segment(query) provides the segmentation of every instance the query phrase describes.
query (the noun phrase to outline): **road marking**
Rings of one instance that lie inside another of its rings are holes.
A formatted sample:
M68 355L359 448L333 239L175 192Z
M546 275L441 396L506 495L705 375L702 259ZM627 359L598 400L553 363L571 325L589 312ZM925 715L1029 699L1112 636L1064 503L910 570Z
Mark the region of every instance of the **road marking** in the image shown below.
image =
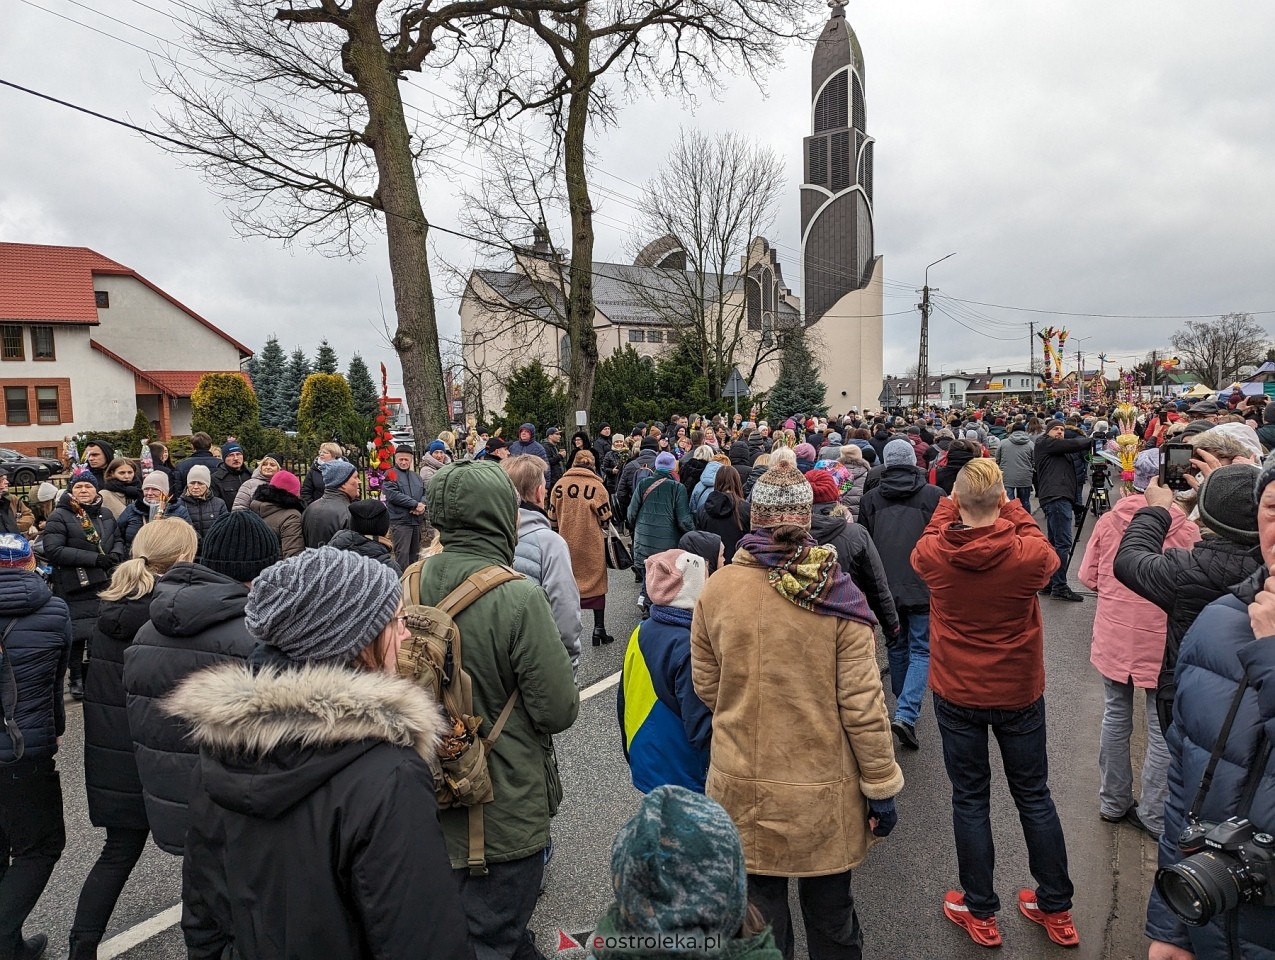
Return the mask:
M127 929L99 946L98 953L99 960L113 960L146 941L180 922L182 905L178 903L145 921Z
M584 701L605 691L618 684L621 681L622 671L617 672L590 686L581 691L579 699Z
M99 960L114 960L146 941L156 936L180 922L182 905L179 903L166 910L124 931L102 944L98 951ZM622 670L617 672L580 691L580 700L584 701L604 692L618 684L622 676Z

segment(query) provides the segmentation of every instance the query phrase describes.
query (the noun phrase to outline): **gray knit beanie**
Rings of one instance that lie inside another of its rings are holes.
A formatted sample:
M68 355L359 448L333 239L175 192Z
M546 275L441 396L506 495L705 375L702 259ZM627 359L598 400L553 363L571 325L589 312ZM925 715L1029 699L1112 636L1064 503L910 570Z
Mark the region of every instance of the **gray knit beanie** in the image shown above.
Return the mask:
M916 466L916 454L914 448L906 439L896 438L887 443L883 448L882 459L886 467L902 465Z
M279 649L292 661L347 663L370 644L392 619L402 594L398 579L388 566L350 551L324 546L304 552L275 564L254 580L245 609L245 625L252 636Z
M1197 507L1202 524L1219 536L1234 543L1245 545L1256 545L1259 541L1257 518L1257 500L1253 494L1262 474L1254 464L1232 464L1215 469L1203 482L1198 490Z

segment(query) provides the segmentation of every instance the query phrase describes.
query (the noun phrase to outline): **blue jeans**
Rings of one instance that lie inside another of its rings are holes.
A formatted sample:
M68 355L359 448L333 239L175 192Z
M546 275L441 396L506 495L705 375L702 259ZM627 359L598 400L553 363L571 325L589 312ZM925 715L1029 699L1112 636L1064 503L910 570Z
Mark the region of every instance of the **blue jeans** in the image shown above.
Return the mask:
M896 702L895 719L913 726L917 723L928 683L930 655L929 646L929 608L923 611L899 609L901 630L897 642L887 649L891 686Z
M1049 586L1055 591L1067 587L1066 568L1073 542L1075 516L1072 503L1065 499L1053 499L1041 504L1047 523L1047 535L1059 558L1059 569L1050 577Z
M1006 489L1007 495L1010 499L1018 498L1029 515L1032 511L1031 498L1032 487L1028 486L1022 487L1010 487Z
M953 791L953 823L960 881L971 915L983 920L997 913L1001 905L994 888L995 852L990 820L990 766L988 740L989 726L997 740L1008 785L1018 811L1028 852L1030 872L1038 884L1036 895L1042 912L1052 913L1071 909L1073 890L1068 873L1064 834L1049 790L1044 697L1020 710L974 709L954 705L934 694L935 712L942 742L945 766Z

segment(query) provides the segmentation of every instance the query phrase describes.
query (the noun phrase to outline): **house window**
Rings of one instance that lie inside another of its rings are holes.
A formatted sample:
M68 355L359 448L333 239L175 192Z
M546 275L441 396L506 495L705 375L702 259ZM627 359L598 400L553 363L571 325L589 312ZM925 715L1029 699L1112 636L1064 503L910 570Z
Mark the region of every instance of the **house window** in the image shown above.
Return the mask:
M23 386L4 388L5 410L5 420L8 425L24 425L30 423L30 414L27 388Z
M49 325L34 325L31 327L32 355L33 360L56 360L53 326Z
M949 382L949 397L957 397L957 384L954 382Z
M5 324L0 327L0 357L4 360L24 360L24 347L22 326L15 324Z
M648 331L646 338L648 343L662 343L664 339L663 331Z
M109 308L109 292L94 290L95 306L98 308Z
M36 386L36 395L38 419L39 424L56 424L60 423L58 388L54 386Z
M37 456L46 458L57 459L61 458L60 452L58 447L37 447Z
M641 343L646 341L645 331L638 329L630 329L628 332L628 342L633 343Z

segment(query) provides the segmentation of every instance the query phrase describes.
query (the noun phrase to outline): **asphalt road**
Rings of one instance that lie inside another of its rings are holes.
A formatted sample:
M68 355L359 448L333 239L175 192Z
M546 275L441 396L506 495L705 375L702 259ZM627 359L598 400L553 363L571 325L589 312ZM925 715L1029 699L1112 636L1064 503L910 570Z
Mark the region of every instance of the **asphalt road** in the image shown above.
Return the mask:
M1053 793L1063 820L1076 895L1074 913L1083 943L1071 952L1050 944L1042 931L1013 910L1017 888L1032 885L1017 815L1001 776L993 774L993 800L998 889L1003 903L1001 958L1035 958L1057 954L1080 958L1145 958L1141 918L1154 867L1154 845L1130 828L1106 825L1097 818L1097 744L1102 705L1101 682L1087 660L1094 604L1092 597L1080 605L1045 600L1049 748ZM985 954L940 912L943 893L957 884L949 795L931 705L927 701L918 729L922 749L899 756L908 782L898 802L900 824L891 837L876 846L855 876L854 888L865 933L867 957L970 958ZM554 956L559 932L586 933L610 903L610 846L615 832L636 809L640 795L631 787L620 747L614 686L589 695L573 728L556 740L566 796L553 826L556 851L533 923L542 952ZM74 706L61 757L68 837L67 849L25 930L48 932L56 945L50 957L63 956L78 891L105 834L88 825L82 778L81 711ZM163 960L185 956L171 910L179 900L180 863L150 845L124 892L107 936L121 935L100 955ZM608 623L617 643L584 651L579 678L584 691L621 669L625 641L637 622L636 589L630 574L612 573ZM153 933L134 947L125 940ZM158 915L151 928L137 928Z

